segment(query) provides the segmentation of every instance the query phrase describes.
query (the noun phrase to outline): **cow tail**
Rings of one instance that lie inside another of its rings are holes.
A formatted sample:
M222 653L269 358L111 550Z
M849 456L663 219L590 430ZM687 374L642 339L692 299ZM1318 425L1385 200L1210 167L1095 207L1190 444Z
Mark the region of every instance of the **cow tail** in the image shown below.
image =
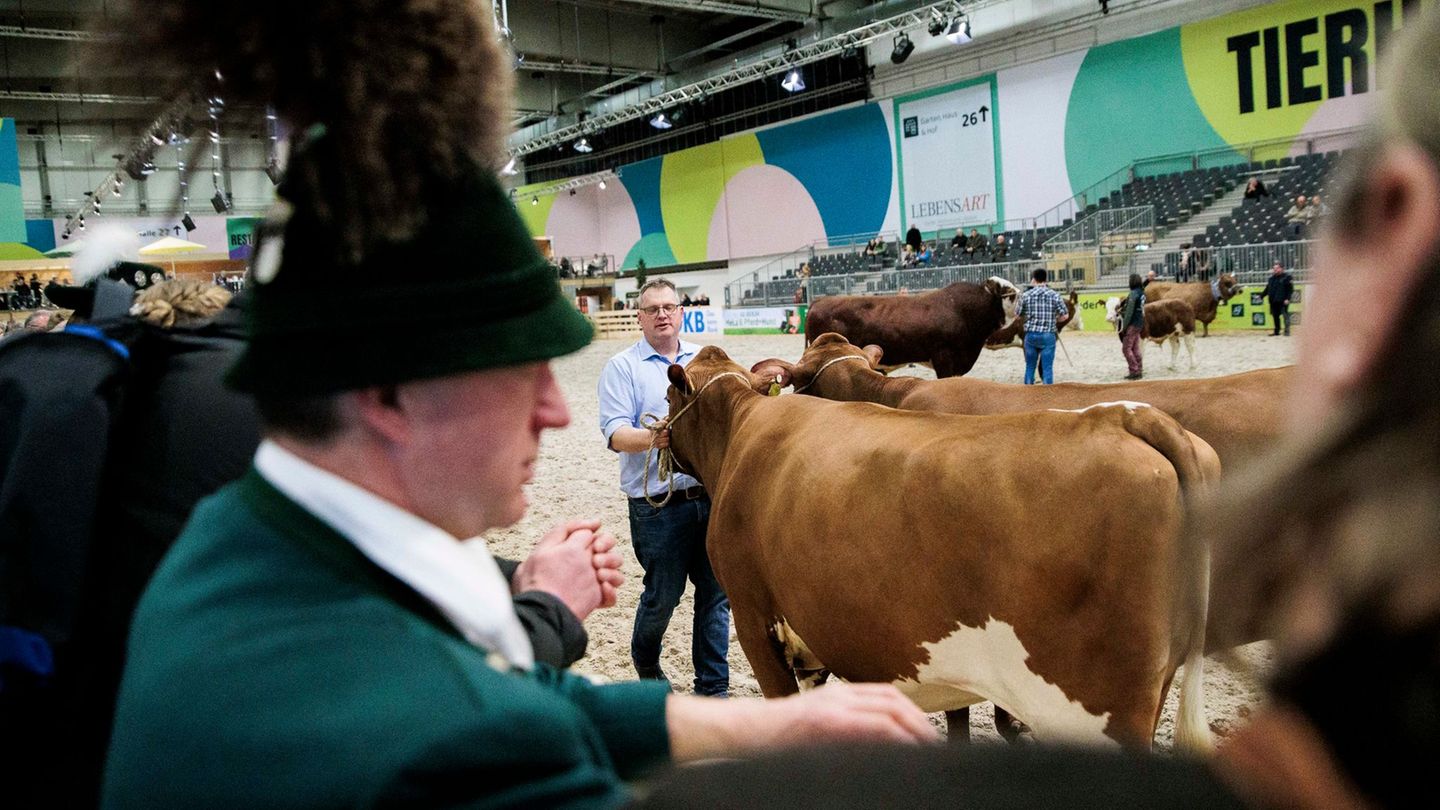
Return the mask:
M1204 659L1210 586L1210 551L1208 545L1187 540L1181 535L1177 570L1179 587L1176 600L1177 639L1184 650L1184 674L1175 726L1175 744L1178 751L1196 754L1208 752L1213 746L1206 716L1204 696ZM1125 424L1128 431L1147 442L1169 460L1176 472L1183 499L1194 500L1220 479L1220 462L1213 448L1197 436L1190 435L1172 418L1153 408L1140 408L1126 413Z

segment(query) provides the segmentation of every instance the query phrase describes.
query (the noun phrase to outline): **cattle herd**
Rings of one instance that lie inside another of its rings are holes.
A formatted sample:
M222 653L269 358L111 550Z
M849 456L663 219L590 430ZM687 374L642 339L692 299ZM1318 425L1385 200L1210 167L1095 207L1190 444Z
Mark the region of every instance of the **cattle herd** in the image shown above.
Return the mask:
M1206 550L1179 542L1184 500L1216 484L1223 467L1236 464L1277 437L1289 367L1205 379L1025 387L963 377L998 330L1014 326L1015 287L999 279L904 298L835 297L818 300L808 320L806 350L796 362L774 357L744 370L715 345L704 348L686 367L670 367L671 445L675 460L705 483L713 499L708 545L713 566L731 599L736 635L765 695L785 695L828 677L895 683L924 710L950 712L953 730L966 707L985 699L1027 724L1036 738L1150 746L1171 681L1184 663L1175 745L1197 751L1209 745L1202 686L1209 596ZM1154 290L1152 339L1189 334L1239 288L1228 278L1209 285L1166 285ZM915 362L931 363L939 380L886 376L884 369ZM776 384L799 395L769 396ZM1199 316L1189 298L1211 303Z

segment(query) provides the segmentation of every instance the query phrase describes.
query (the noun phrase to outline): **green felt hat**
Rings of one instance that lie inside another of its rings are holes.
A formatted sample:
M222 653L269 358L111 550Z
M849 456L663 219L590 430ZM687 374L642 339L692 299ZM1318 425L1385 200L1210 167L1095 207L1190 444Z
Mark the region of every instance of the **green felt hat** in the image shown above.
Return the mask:
M579 350L593 338L593 325L562 294L554 269L541 257L521 219L493 173L472 165L456 179L425 179L424 196L430 203L425 224L408 240L368 246L358 260L339 258L349 254L335 229L316 211L340 209L343 183L326 181L341 177L342 161L333 149L333 133L314 140L293 157L277 210L258 231L249 287L253 294L248 347L226 378L232 387L254 393L317 395L547 360Z

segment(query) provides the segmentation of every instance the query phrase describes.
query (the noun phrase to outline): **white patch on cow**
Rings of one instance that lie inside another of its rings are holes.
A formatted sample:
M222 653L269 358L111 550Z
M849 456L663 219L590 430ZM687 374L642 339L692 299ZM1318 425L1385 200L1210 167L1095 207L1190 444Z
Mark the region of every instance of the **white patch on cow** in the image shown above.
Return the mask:
M1118 312L1121 301L1118 297L1109 297L1105 303L1106 313L1105 318L1107 322L1114 323L1118 317Z
M938 642L923 645L930 660L918 668L917 678L897 681L895 685L924 711L946 711L961 708L986 699L992 700L1032 727L1037 740L1047 742L1061 741L1116 744L1103 734L1109 722L1109 712L1099 715L1088 712L1079 702L1072 700L1056 685L1047 681L1028 667L1029 654L1010 624L989 617L980 629L958 624L956 630Z
M1012 282L998 276L991 276L990 280L997 283L1002 289L1002 305L1005 315L1005 326L1016 318L1019 294L1019 290Z
M785 657L802 691L817 687L825 683L829 676L829 671L783 617L774 622L771 627L773 637L782 646Z
M1077 409L1047 409L1053 412L1070 413L1084 413L1096 408L1123 407L1133 414L1137 409L1152 407L1147 403L1132 401L1114 401L1112 402L1104 402Z

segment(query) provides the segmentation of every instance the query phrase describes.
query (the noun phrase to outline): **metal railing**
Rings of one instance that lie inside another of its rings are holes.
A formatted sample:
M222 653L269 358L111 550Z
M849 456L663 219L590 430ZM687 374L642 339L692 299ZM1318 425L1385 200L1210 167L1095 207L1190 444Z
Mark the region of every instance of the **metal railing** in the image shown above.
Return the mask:
M795 306L829 295L891 295L926 292L960 281L979 283L997 275L1022 288L1038 266L1048 268L1051 283L1067 287L1078 285L1094 289L1122 289L1126 284L1126 274L1116 272L1122 263L1129 263L1129 271L1142 273L1153 268L1163 280L1207 281L1221 273L1233 273L1241 284L1251 288L1263 286L1276 261L1292 274L1297 283L1309 283L1311 275L1309 263L1313 241L1204 248L1193 274L1181 278L1180 251L1161 255L1135 250L1118 251L1076 261L1038 260L903 269L879 268L853 274L756 280L742 279L726 289L726 308ZM1094 261L1114 263L1109 274L1102 273L1098 284L1087 284L1087 276L1094 272Z
M551 258L550 262L555 269L559 278L564 279L587 278L612 278L618 273L618 264L613 254L593 254L589 256L563 256Z
M1052 236L1045 245L1047 251L1056 250L1093 248L1104 242L1106 238L1127 229L1148 234L1153 238L1155 219L1153 205L1100 209Z
M1083 215L1088 207L1096 204L1138 177L1147 177L1201 169L1234 166L1279 159L1295 154L1298 140L1291 138L1256 141L1237 145L1181 152L1144 158L1117 169L1032 219L1036 229L1068 225ZM1353 145L1363 132L1363 128L1345 128L1316 133L1298 141L1303 146L1302 154L1315 154L1346 149Z
M1143 273L1153 268L1162 277L1182 280L1207 280L1222 272L1234 274L1238 282L1247 285L1264 284L1274 264L1278 262L1295 277L1297 283L1309 280L1314 239L1301 241L1198 248L1194 273L1182 272L1184 251L1174 251L1163 254L1144 254L1136 260L1135 271Z
M813 276L808 279L786 278L757 282L745 281L726 302L726 307L779 307L811 302L827 295L899 295L929 291L960 281L980 283L997 276L1021 287L1027 282L1035 268L1054 264L1040 260L1025 260L1013 262L911 268L907 269L886 268L845 275ZM1051 266L1051 282L1066 283L1084 283L1083 269ZM797 301L796 289L803 289Z

